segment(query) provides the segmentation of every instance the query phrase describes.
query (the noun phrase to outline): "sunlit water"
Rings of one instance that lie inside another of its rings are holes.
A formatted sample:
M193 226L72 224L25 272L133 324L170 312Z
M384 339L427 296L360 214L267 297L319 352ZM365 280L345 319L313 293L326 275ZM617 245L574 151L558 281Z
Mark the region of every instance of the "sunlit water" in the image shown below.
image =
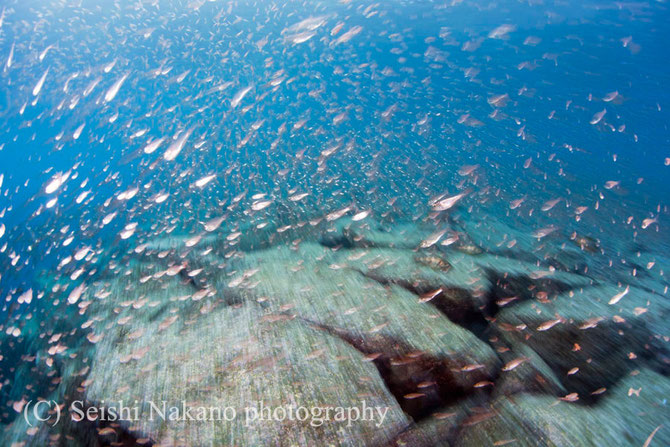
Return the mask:
M0 317L0 437L3 445L136 445L328 445L508 445L670 445L670 389L668 272L670 172L669 13L666 2L252 2L219 1L11 2L0 4L0 131L0 290L4 302ZM385 423L228 422L152 422L143 414L130 421L67 422L70 402L79 399L96 408L117 400L188 402L231 402L241 408L265 398L276 403L348 405L362 397L390 409ZM22 411L40 398L62 403L65 422L36 421L50 415Z

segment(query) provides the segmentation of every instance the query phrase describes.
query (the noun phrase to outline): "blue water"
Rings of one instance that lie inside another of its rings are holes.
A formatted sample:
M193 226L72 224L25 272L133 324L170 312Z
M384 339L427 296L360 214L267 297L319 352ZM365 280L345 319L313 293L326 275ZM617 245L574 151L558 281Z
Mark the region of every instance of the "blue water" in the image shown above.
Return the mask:
M573 232L595 238L617 264L632 247L643 247L667 258L670 186L670 65L670 12L666 2L482 1L444 3L427 1L354 2L141 2L5 1L0 4L4 21L0 30L0 175L0 220L6 231L0 242L0 294L5 300L0 316L3 329L29 315L48 326L49 278L85 269L67 290L104 272L112 260L122 260L138 245L166 232L188 236L202 232L202 222L226 214L223 229L254 234L253 227L264 220L278 227L304 222L350 205L401 221L430 221L430 198L442 194L470 193L453 213L459 221L502 222L524 234L552 225L567 237ZM193 132L174 161L163 159L176 135L189 129ZM254 194L265 193L274 201L260 216L249 209ZM94 257L57 266L85 245L97 251ZM69 178L52 194L44 191L55 174L69 172ZM17 305L16 297L30 288L47 298ZM113 100L105 101L104 96L119 78L127 76ZM317 17L315 30L289 28L310 17ZM142 149L155 138L166 138L154 153L145 154ZM0 402L5 406L18 393L5 384ZM40 331L29 323L21 337L36 341ZM305 43L290 41L297 32L314 33ZM216 177L202 189L192 184L209 174ZM361 31L343 43L336 40L356 26ZM130 238L119 237L127 224L138 224ZM139 188L130 200L118 200L118 193ZM309 192L305 201L287 201L295 192ZM478 165L473 175L458 175L459 168ZM48 68L44 84L37 96L32 90ZM508 33L490 36L500 25L512 25ZM547 201L561 199L548 213L540 210ZM87 97L83 93L97 77L99 81ZM523 198L522 206L511 210L510 202ZM236 106L233 97L250 86ZM576 221L576 207L589 207ZM507 94L496 106L490 98ZM84 190L90 192L79 204L76 200ZM166 192L170 195L160 204L155 199ZM15 414L0 415L5 425ZM603 101L611 92L619 92L612 101ZM594 125L594 114L607 111ZM643 219L656 219L643 230ZM116 211L108 225L101 220ZM12 375L2 364L4 380ZM79 139L72 135L84 123ZM13 47L11 68L6 62Z

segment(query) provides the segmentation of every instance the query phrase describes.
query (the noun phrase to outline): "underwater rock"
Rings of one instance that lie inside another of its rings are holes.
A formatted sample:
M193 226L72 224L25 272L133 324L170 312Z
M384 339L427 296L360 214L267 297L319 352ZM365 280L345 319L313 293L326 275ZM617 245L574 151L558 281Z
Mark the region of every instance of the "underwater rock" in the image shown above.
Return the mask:
M252 300L262 299L270 310L287 312L315 322L339 328L345 328L350 332L363 335L381 333L410 345L415 349L441 357L455 357L458 364L477 363L487 365L485 370L489 371L498 360L493 351L470 332L456 325L414 294L395 285L385 286L362 275L344 263L341 254L357 257L362 253L356 252L334 253L318 245L303 243L296 252L283 247L250 254L244 258L247 268L254 273L246 278L241 273L233 280L234 284ZM464 374L465 383L474 383ZM434 270L421 266L425 270L438 274ZM370 262L376 262L374 257L369 257ZM404 259L407 254L401 254L399 258ZM410 254L409 262L414 263Z
M387 439L410 422L380 377L374 365L366 360L364 355L338 338L285 315L268 313L252 303L235 306L198 306L189 299L184 302L198 310L189 314L164 311L160 315L143 314L125 322L122 315L108 317L110 329L98 343L88 376L85 397L94 407L103 403L140 401L139 421L122 426L129 432L154 444L220 445L232 442L238 445L314 443L326 440L343 445L356 445L356 439ZM351 424L330 422L312 426L309 420L277 421L245 420L246 407L260 409L260 402L272 409L290 404L311 408L315 406L360 406L363 399L368 406L390 408L380 429L371 421ZM149 401L172 408L186 401L193 407L235 408L237 419L214 422L185 420L164 421L154 413L152 419ZM146 295L144 291L121 298L136 303L146 298L152 302L168 302L177 307L181 301L169 299L169 291L177 287L171 283L168 289L159 288L157 296ZM122 299L111 295L108 299Z
M326 247L334 247L341 246L345 248L384 248L415 249L431 231L424 231L415 224L402 223L394 224L382 224L370 218L360 221L354 221L350 218L338 219L335 225L322 233L319 242Z
M509 444L523 446L534 446L541 445L563 447L573 446L616 445L642 446L658 426L659 428L649 445L670 445L670 430L666 425L670 417L670 407L663 401L670 393L670 380L652 371L644 369L628 376L615 388L604 392L602 400L595 406L584 406L572 401L572 396L565 397L561 400L554 397L525 394L510 399L502 398L493 402L490 407L490 416L474 423L462 424L455 446L462 447Z
M561 379L563 386L570 392L577 392L583 401L597 400L600 395L591 393L602 387L610 387L628 372L642 363L662 370L663 351L649 343L654 339L647 325L645 313L639 315L640 309L647 308L654 300L659 311L667 305L659 302L661 298L633 288L622 289L612 286L598 286L565 293L551 300L525 302L500 311L495 323L505 341L517 351L523 344L537 353Z
M494 397L503 396L511 397L524 392L538 394L545 394L557 396L566 394L565 389L560 379L547 363L533 350L522 344L515 344L512 349L502 349L503 344L494 343L502 348L496 349L505 365L496 379L495 384L492 384ZM523 360L515 367L519 359Z
M428 418L412 425L398 434L392 441L383 446L388 447L450 447L454 441L461 423L479 410L488 401L488 396L480 394L467 397L457 403L446 406L435 412Z

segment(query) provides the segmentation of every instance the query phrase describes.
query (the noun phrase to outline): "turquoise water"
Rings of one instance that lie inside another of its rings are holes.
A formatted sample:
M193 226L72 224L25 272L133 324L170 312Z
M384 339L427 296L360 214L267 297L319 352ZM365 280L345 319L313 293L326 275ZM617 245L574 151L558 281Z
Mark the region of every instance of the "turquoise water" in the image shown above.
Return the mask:
M0 315L0 437L5 445L68 444L293 445L297 444L388 445L478 445L509 442L524 445L642 445L658 426L648 445L670 444L668 326L668 201L670 187L668 8L666 2L366 2L124 1L110 2L2 2L0 32L0 291L5 300ZM144 413L131 421L50 424L22 411L40 399L54 400L66 408L77 396L94 406L117 400L191 402L219 397L243 408L260 395L280 401L335 403L366 395L391 409L386 424L303 425L274 420L265 425L149 423ZM414 370L397 367L414 351L425 355ZM325 370L292 367L315 357ZM585 421L611 421L598 431ZM640 388L640 398L633 403L629 390ZM193 389L197 376L207 391ZM348 390L331 396L328 387Z

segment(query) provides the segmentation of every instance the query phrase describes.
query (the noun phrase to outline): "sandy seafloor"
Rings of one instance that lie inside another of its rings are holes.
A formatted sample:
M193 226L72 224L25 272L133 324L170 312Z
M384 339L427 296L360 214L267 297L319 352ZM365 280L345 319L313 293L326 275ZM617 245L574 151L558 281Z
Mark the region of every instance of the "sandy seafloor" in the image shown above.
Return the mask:
M668 14L666 2L358 2L133 1L75 2L64 1L0 3L0 297L0 444L14 447L54 445L269 446L319 445L374 446L670 446L670 249L668 200L670 196ZM125 404L133 409L125 417L73 420L74 410L108 412ZM184 416L179 409L228 408L228 421ZM366 421L337 409L373 409ZM269 418L248 418L262 404L273 412ZM176 409L173 418L154 414L162 406ZM287 408L304 408L303 417L287 417Z

